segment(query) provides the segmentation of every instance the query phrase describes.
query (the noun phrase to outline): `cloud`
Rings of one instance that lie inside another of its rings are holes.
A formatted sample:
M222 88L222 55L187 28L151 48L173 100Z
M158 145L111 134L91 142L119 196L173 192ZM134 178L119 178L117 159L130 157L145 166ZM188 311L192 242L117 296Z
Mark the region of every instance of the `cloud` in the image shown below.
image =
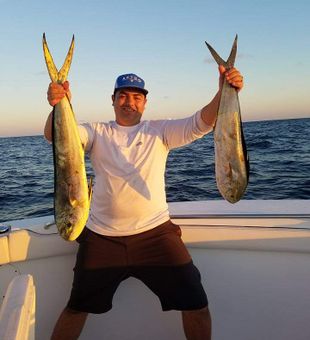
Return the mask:
M204 61L204 63L208 64L212 64L215 63L215 60L211 58L205 58Z
M250 54L242 53L238 54L237 53L237 58L240 59L254 59L254 56Z
M299 62L296 62L295 66L298 67L304 67L305 65L306 64L302 61L297 61Z
M44 70L36 72L33 74L36 76L43 76L44 74L44 77L47 73L47 71L42 71Z

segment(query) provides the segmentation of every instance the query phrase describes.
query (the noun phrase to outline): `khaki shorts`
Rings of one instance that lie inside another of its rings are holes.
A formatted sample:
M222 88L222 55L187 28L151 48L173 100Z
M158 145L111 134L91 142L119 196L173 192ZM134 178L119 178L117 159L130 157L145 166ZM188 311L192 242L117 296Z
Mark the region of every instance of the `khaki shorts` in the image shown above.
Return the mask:
M168 221L153 229L136 235L121 237L109 237L100 235L85 228L81 235L77 240L80 244L77 257L71 294L67 307L74 310L92 313L104 313L111 309L114 294L121 282L130 277L138 278L157 295L164 311L169 310L196 310L207 306L208 302L206 294L202 286L200 273L194 265L190 256L181 238L181 230L179 226Z

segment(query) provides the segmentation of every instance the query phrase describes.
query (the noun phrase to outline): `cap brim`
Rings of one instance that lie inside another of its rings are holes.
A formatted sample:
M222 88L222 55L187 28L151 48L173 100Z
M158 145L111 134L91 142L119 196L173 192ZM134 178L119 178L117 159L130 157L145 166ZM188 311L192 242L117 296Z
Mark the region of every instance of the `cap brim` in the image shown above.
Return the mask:
M142 93L146 95L148 94L148 90L140 88L141 87L133 86L120 86L122 87L118 87L114 89L114 93L119 90L126 89L133 89L137 90L137 91Z

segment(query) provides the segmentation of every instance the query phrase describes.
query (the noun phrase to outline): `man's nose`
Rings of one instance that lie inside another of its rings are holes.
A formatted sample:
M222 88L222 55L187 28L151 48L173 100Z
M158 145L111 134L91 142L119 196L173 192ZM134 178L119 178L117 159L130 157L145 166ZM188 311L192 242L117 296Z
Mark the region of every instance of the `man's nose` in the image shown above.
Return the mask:
M126 99L126 104L130 106L134 104L134 98L131 96L127 96Z

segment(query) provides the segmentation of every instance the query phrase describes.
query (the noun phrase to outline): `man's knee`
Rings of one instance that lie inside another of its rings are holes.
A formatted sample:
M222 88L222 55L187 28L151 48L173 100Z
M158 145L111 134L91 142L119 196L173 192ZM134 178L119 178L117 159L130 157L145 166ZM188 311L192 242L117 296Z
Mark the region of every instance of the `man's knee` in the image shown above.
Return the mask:
M210 312L208 307L207 306L201 309L196 310L182 311L183 316L187 318L210 319L211 319L211 317Z
M67 314L76 315L86 315L89 313L85 312L84 312L72 309L68 307L65 307L64 311L63 312Z
M191 340L200 340L202 339L207 340L211 340L211 333L212 323L210 313L208 307L204 307L204 308L196 310L187 311L183 311L182 313L183 325L186 339Z

